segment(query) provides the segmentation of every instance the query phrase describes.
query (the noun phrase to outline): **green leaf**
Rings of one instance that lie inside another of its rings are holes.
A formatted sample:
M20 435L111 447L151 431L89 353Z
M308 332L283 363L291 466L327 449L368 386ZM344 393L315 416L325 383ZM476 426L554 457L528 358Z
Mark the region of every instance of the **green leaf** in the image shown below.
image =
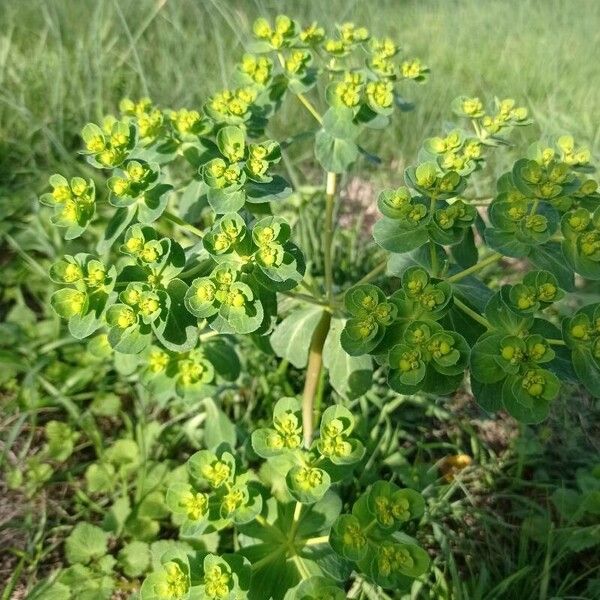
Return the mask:
M74 432L68 424L58 421L52 420L47 423L45 427L45 434L48 441L47 448L48 456L54 460L61 462L65 461L73 452L74 445L80 435L78 432Z
M485 232L485 240L490 247L496 251L507 256L519 258L529 256L532 247L516 237L514 232L488 227Z
M345 139L336 138L325 130L321 130L316 134L315 143L315 156L321 165L326 171L336 173L345 173L355 161L359 155L358 146L352 141Z
M501 343L505 336L503 333L485 333L477 342L471 350L470 367L472 377L481 383L489 384L498 382L504 379L507 374L497 359L500 355L500 349Z
M298 586L288 590L283 600L319 600L326 598L329 600L345 600L346 596L345 592L337 586L334 581L325 577L317 576L313 576L299 583Z
M452 256L456 262L462 269L466 269L476 264L479 257L472 227L468 227L463 238L459 243L452 246L450 250Z
M576 347L572 352L572 359L574 370L578 377L590 394L596 397L600 397L600 364L594 357L590 349L583 347Z
M70 587L57 581L50 583L45 581L40 584L36 585L32 591L27 595L28 600L70 600L72 599Z
M419 224L414 228L403 227L400 221L383 218L376 222L373 231L373 236L375 240L381 247L394 253L402 253L409 252L418 248L425 244L428 240L427 226L425 222Z
M212 398L206 398L204 402L208 426L204 429L204 441L208 450L214 450L219 446L224 443L233 448L236 446L236 431L234 425L223 411L220 409Z
M132 578L141 576L150 567L150 550L148 544L135 540L123 546L118 555L118 563L126 576Z
M473 378L471 380L471 388L476 401L485 411L492 413L502 409L503 408L502 397L502 389L503 381L489 384L483 383Z
M485 308L485 316L494 327L515 335L519 335L530 328L533 323L533 316L520 314L511 309L510 297L509 297L511 286L506 285L490 299Z
M67 560L71 564L79 563L86 564L105 555L107 551L109 535L98 527L88 523L78 523L66 540L65 545L65 552Z
M129 497L126 495L115 500L114 502L105 515L102 524L103 529L117 536L121 535L125 527L127 520L131 513L131 506Z
M175 352L183 352L188 351L195 347L198 337L198 328L196 319L188 311L184 302L188 287L184 282L178 279L172 279L169 283L167 289L169 300L167 314L163 320L153 322L152 327L159 341L168 349Z
M108 251L111 247L121 236L133 220L136 214L137 208L136 204L129 207L117 209L104 229L104 237L97 243L96 250L99 254L103 254Z
M534 265L555 275L559 283L560 287L567 291L574 291L574 276L572 268L567 263L559 242L547 242L547 243L533 247L529 256Z
M230 212L237 212L243 207L246 200L246 195L243 190L238 190L229 192L221 189L209 188L207 196L209 204L217 214L224 214Z
M272 348L278 356L287 360L297 368L305 368L307 363L309 348L314 330L319 322L323 312L322 308L315 306L295 310L276 326L270 338Z
M568 522L576 522L583 514L583 507L582 503L583 499L582 495L571 489L558 488L554 490L551 496L551 500L557 510L560 514L562 518Z
M323 351L323 365L328 369L330 383L339 395L352 400L364 394L371 388L373 373L372 359L369 355L357 356L351 356L341 347L340 336L347 320L334 318L332 321L329 333L326 339Z
M114 466L107 463L100 462L96 463L92 463L86 470L85 477L87 489L89 493L102 493L110 491L116 485L116 472Z
M138 445L134 440L124 438L116 441L104 452L104 459L122 469L133 470L140 462L140 450Z
M154 187L143 194L141 201L138 202L138 208L137 217L140 223L145 224L150 224L156 221L162 214L167 207L173 186L168 184L159 184Z
M358 126L353 123L354 113L352 109L345 107L330 107L323 116L323 128L327 133L336 138L342 140L354 140L358 136L359 130Z
M202 350L207 360L211 362L219 375L228 381L234 381L239 377L241 369L240 360L236 352L234 347L223 339L212 339L202 344Z
M246 201L252 204L259 204L271 202L281 201L289 197L292 193L292 188L288 182L282 177L278 175L274 175L271 181L266 183L248 182L244 187L246 194ZM254 210L251 206L248 210Z

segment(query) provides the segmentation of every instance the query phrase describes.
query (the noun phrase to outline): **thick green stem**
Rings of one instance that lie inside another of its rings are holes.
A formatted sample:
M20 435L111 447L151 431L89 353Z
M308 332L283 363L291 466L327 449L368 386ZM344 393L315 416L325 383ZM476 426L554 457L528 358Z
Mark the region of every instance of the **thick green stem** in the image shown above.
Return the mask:
M305 447L308 448L312 442L314 423L314 401L319 382L322 365L322 359L323 347L331 325L331 312L324 311L312 337L309 352L306 376L304 386L302 402L303 429L304 443Z
M439 274L439 267L437 253L436 245L434 241L430 238L429 243L430 258L431 266L431 272L433 277L437 277ZM433 194L430 199L430 214L432 218L435 213L435 208L437 199L435 194Z
M498 253L494 253L472 266L451 276L447 277L445 281L449 283L457 282L470 275L501 259L503 255Z
M439 269L437 257L436 244L431 239L429 242L430 256L432 275L437 278Z
M329 542L329 535L325 535L325 536L314 537L308 539L303 542L305 546L308 546L324 544Z
M303 393L302 407L303 419L304 445L308 448L312 442L314 422L314 402L319 383L322 366L322 356L323 348L331 323L331 311L334 303L333 280L332 248L333 236L333 220L336 186L336 174L328 171L326 183L326 211L323 238L323 250L325 278L325 292L329 310L324 311L311 339L306 376Z
M324 260L325 282L326 298L331 307L333 304L333 275L332 246L334 229L333 218L335 202L336 184L336 174L328 171L326 182L326 209L323 240L324 246Z

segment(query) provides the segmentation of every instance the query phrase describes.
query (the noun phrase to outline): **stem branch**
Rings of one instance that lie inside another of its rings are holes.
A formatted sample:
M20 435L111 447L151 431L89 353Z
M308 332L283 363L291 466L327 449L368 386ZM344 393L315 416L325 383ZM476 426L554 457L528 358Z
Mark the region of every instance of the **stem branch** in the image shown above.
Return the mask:
M377 265L356 283L352 285L355 286L361 285L367 283L372 280L378 275L386 269L388 261L387 257L386 259L381 262Z
M313 434L314 402L316 392L319 382L322 365L322 354L325 341L330 328L331 320L331 313L328 311L324 311L312 337L309 353L306 376L303 393L302 404L303 430L304 444L307 449L312 441Z
M454 304L473 319L482 325L487 329L492 329L491 325L487 319L477 313L461 301L454 295Z
M176 215L168 211L164 211L163 215L166 219L181 227L182 228L187 230L192 233L201 238L204 237L204 232L198 228L189 223L188 223Z
M451 283L459 281L468 276L501 259L504 255L497 253L492 253L491 255L472 266L446 278L446 282Z

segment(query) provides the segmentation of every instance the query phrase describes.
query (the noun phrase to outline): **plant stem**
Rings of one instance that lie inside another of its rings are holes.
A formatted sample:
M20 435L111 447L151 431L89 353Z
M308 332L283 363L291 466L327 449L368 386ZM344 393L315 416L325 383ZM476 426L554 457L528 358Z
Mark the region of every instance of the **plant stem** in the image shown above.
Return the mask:
M306 96L301 92L297 92L296 95L299 100L316 120L319 124L323 124L323 119L318 111ZM277 56L282 69L285 69L285 60L281 52L277 52Z
M301 293L282 291L284 292L280 292L282 295L298 300L317 305L325 307L329 309L331 308L327 302L319 300L310 295L305 294Z
M369 272L357 282L352 285L361 285L370 281L386 269L388 261L387 257L385 260L380 263L376 266Z
M184 279L189 278L202 271L206 269L206 265L202 263L200 263L192 267L186 271L181 272L178 277L181 279Z
M477 313L461 301L454 295L454 304L473 319L482 325L487 329L491 329L491 325L487 319Z
M303 506L301 502L296 502L293 518L288 538L289 543L293 543L300 523L300 519L302 511Z
M445 282L451 283L459 281L468 276L501 259L503 255L498 253L494 253L472 266L446 278Z
M321 544L328 543L329 539L329 535L324 535L326 536L322 536L310 538L304 541L304 545L308 546Z
M47 270L42 267L36 260L23 250L16 240L9 234L5 234L5 238L10 246L16 251L19 255L24 260L36 271L46 280L49 276Z
M306 376L304 386L302 402L303 430L304 444L306 448L310 447L313 435L314 401L316 392L319 382L322 363L322 355L324 343L330 328L331 320L331 312L327 311L323 311L321 318L312 336L309 353Z
M304 442L306 449L310 446L313 435L314 411L314 400L319 383L322 364L322 356L323 348L331 323L331 313L334 304L333 283L332 247L333 237L333 217L335 201L336 183L336 174L328 171L326 183L326 211L323 238L323 247L325 278L325 288L328 310L324 311L311 339L306 376L303 393L302 405Z
M299 573L303 580L309 579L311 575L304 563L301 557L295 554L292 558L297 568Z
M433 277L437 277L439 268L438 264L436 248L436 244L430 239L429 244L431 267Z
M310 113L317 121L322 126L323 120L320 114L314 106L303 93L300 92L296 94L299 100L306 108Z
M532 216L535 214L536 214L539 203L539 199L536 198L532 204L531 209L529 215Z
M564 340L560 339L547 339L546 342L550 345L562 346L566 346L566 344Z
M325 280L326 297L330 306L333 304L333 270L332 257L333 227L333 216L335 203L336 183L336 174L331 172L327 172L326 187L326 209L324 231L324 258Z
M188 223L176 215L168 211L164 211L163 215L166 219L174 223L182 228L187 230L192 233L201 238L204 237L204 232L198 228L189 223Z
M438 276L439 267L437 258L436 245L434 241L430 239L429 244L431 267L431 271L433 278ZM435 211L436 200L436 196L437 195L433 194L430 199L430 212L432 219Z

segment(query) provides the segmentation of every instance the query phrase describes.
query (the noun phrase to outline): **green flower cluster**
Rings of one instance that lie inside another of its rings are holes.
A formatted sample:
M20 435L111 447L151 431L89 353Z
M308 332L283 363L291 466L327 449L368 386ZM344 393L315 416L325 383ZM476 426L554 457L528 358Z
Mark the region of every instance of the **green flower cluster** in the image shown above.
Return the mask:
M156 141L165 134L166 122L165 116L161 110L153 104L151 98L145 97L136 102L128 98L123 98L119 104L119 109L122 115L132 118L136 125L140 141L145 145L150 145Z
M222 333L249 333L258 329L264 321L265 313L261 298L255 294L251 286L254 282L253 278L245 273L234 264L220 263L209 276L195 279L185 295L185 305L188 311L200 319L206 319L208 323L213 329Z
M95 332L102 324L101 320L107 307L114 301L116 295L113 291L116 279L116 269L105 264L91 255L81 253L74 256L67 255L62 259L53 264L50 270L50 277L55 283L68 286L58 290L51 297L51 304L56 313L64 319L68 319L70 332L75 337L80 339L88 336Z
M254 227L248 227L240 215L236 213L228 213L216 221L205 237L204 246L216 265L208 275L193 280L185 298L186 308L196 317L206 319L211 328L223 333L248 333L259 328L270 313L274 290L284 291L296 287L304 271L304 264L299 249L289 241L291 231L288 224L280 217L266 217L254 223Z
M145 579L140 592L142 598L150 600L188 600L193 598L199 600L242 600L248 597L249 584L251 575L249 563L237 555L225 555L219 556L214 554L180 550L173 550L165 553L160 559L160 567L156 569Z
M288 458L289 466L285 478L289 493L300 503L311 504L321 500L330 487L333 479L340 476L343 471L340 467L349 467L361 460L365 451L362 443L351 435L355 424L354 416L341 405L332 406L326 409L321 418L319 438L308 449L303 448L302 408L300 403L295 398L282 398L275 405L273 415L273 427L258 429L252 433L252 447L259 456L267 459Z
M49 184L53 187L52 192L44 194L40 197L40 203L54 208L54 213L50 220L56 226L66 228L65 239L69 240L80 236L87 227L94 216L96 208L96 194L93 180L85 180L79 177L73 177L70 181L61 175L55 174L49 178Z
M136 102L128 98L124 98L119 105L122 119L134 125L137 131L139 140L143 147L159 146L165 149L170 149L183 143L197 141L198 137L210 131L212 126L206 116L197 111L183 108L178 110L163 110L153 103L150 98L145 97Z
M277 164L281 158L279 145L271 141L248 144L243 128L227 126L220 129L216 138L217 156L206 162L200 167L200 174L208 188L208 199L211 206L217 214L241 210L246 202L255 203L262 203L269 200L268 194L283 183L280 177L275 178L270 172L273 166ZM285 186L277 191L285 191Z
M304 104L308 102L302 95L315 86L319 73L328 70L332 80L326 91L326 99L330 108L322 119L311 105L310 111L323 126L316 139L315 152L318 160L327 171L339 173L345 170L358 156L358 147L354 140L361 126L381 128L386 126L397 102L396 84L403 80L423 82L430 70L417 59L398 61L399 47L389 38L372 38L368 30L349 22L337 26L333 35L327 36L323 27L315 23L303 28L287 16L279 15L272 24L262 17L255 22L253 29L256 41L251 50L257 53L274 53L280 68L283 85L275 73L272 61L260 60L260 56L247 55L238 70L243 76L239 82L246 83L251 82L264 86L268 80L272 82L268 99L263 93L255 101L255 113L269 112L287 89L299 95ZM367 58L364 68L356 68L356 57L361 63L366 52ZM320 67L316 66L317 60L325 57L326 63ZM249 113L244 118L251 119Z
M396 533L407 521L420 518L424 511L424 499L419 493L411 489L402 489L392 483L380 481L376 483L354 503L351 514L342 514L333 525L330 536L330 543L335 552L345 559L354 562L361 572L365 573L381 586L391 588L404 587L409 579L417 577L426 572L430 562L427 553L415 541L405 535L399 540Z
M537 422L546 417L550 403L559 394L560 382L555 372L556 361L564 359L562 351L553 349L548 340L559 336L559 331L549 322L535 315L563 297L564 293L559 287L556 276L544 271L531 271L521 283L513 286L504 286L487 303L484 313L492 328L481 335L473 346L470 359L471 383L480 404L491 411L502 407L519 420L527 422Z
M387 299L379 287L368 284L361 285L350 289L345 295L345 308L351 316L346 323L340 338L343 349L351 355L372 354L378 356L386 355L389 366L388 385L400 393L413 394L419 390L447 394L457 389L462 382L469 355L469 346L463 337L455 331L447 330L438 322L446 315L452 303L452 291L448 283L432 281L426 271L419 267L410 267L402 274L402 288Z
M498 183L498 194L490 206L489 214L492 227L486 231L486 240L495 249L507 255L516 257L533 256L539 253L539 247L548 248L552 240L562 233L562 252L570 268L575 272L592 279L600 278L600 269L597 263L600 249L600 237L595 227L592 214L600 205L600 196L597 191L598 183L594 180L583 175L588 169L589 151L583 148L576 149L572 136L562 136L552 145L537 143L528 148L528 157L518 160L510 173L503 174Z
M92 123L87 124L83 129L81 134L85 145L85 152L91 165L101 168L113 168L121 165L130 154L137 142L137 131L134 125L127 120L118 120L113 116L107 116L104 120L101 127Z
M262 511L262 497L255 483L249 480L250 474L240 473L235 460L231 453L221 448L214 452L202 450L194 454L186 463L190 483L176 483L170 486L167 492L166 503L180 527L183 536L196 536L213 531L217 531L233 524L240 525L251 521Z
M187 352L172 352L155 345L150 346L141 356L143 369L142 379L155 396L165 395L173 392L180 396L184 396L196 394L201 390L206 392L206 386L214 381L215 375L215 367L207 356L204 345L200 343L196 347ZM225 345L228 352L229 348Z
M562 329L565 342L572 351L572 362L577 376L592 395L597 394L597 383L600 376L600 304L596 303L582 308L574 316L564 320Z
M290 240L291 230L286 221L279 217L266 217L257 221L250 229L237 213L228 213L218 220L206 236L204 242L205 247L217 263L223 262L234 265L248 273L253 273L258 282L262 281L267 287L281 289L296 287L302 267L298 264L297 259L300 255L299 249Z
M528 118L528 110L524 107L517 106L515 100L511 98L501 99L495 99L495 110L487 113L481 100L477 97L460 96L453 101L452 108L457 115L471 119L479 137L487 143L494 144L496 138L505 134L516 126L527 125L531 122Z
M490 143L476 127L474 136L459 129L452 129L445 135L427 139L419 154L420 164L407 168L405 172L405 182L413 191L405 187L382 193L377 204L384 217L375 224L374 238L384 248L396 254L415 250L430 241L436 246L435 253L444 252L442 246L454 246L465 242L472 246L471 228L477 217L476 209L462 195L471 174L483 166L484 148Z
M439 167L444 171L454 171L463 176L467 175L481 167L484 157L484 143L477 137L470 136L457 128L442 137L438 136L427 139L424 143L421 155L424 160L433 159L437 161Z

